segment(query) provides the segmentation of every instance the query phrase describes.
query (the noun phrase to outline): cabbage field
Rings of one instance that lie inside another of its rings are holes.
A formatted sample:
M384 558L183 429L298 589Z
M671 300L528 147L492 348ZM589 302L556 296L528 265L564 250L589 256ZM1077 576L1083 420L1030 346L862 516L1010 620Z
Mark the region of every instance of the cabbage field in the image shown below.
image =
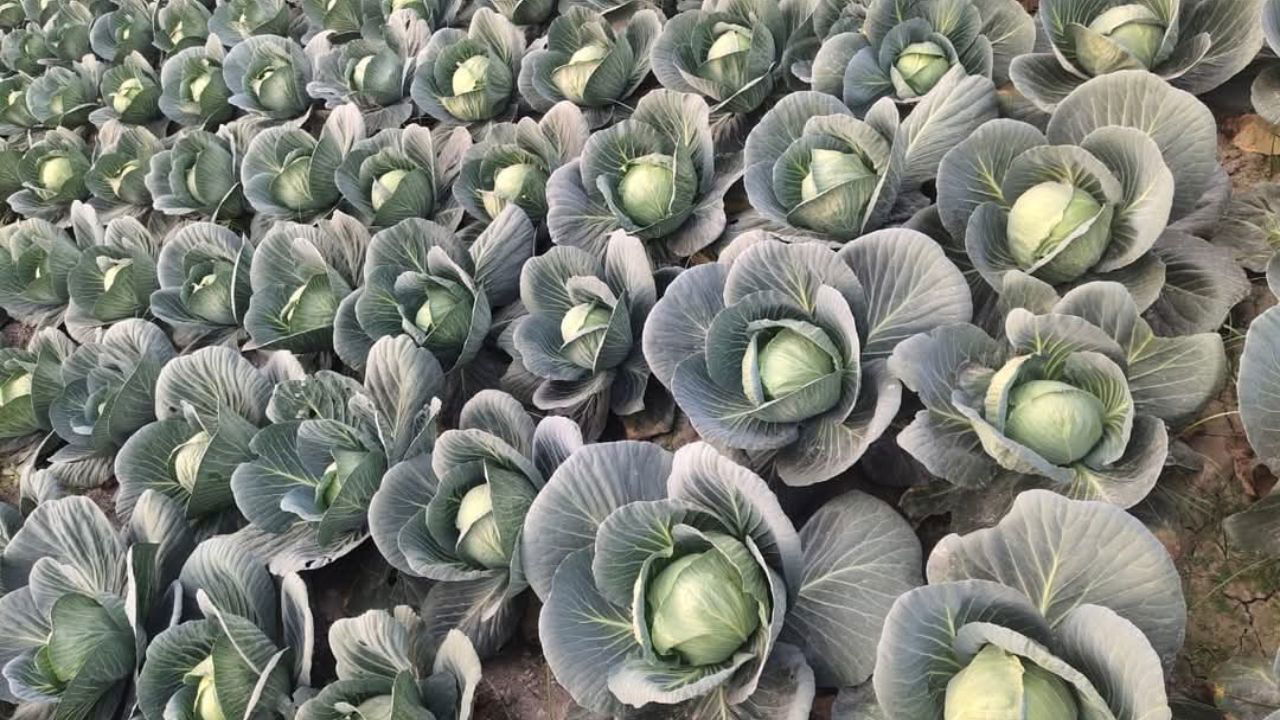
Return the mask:
M1280 0L0 0L0 717L27 720L1280 720L1280 181Z

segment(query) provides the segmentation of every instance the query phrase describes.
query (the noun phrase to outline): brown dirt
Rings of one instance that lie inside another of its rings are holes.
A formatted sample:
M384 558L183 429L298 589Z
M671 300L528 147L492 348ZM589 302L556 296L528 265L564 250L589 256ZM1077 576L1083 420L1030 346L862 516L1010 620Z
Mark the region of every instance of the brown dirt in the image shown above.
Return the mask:
M1271 654L1280 644L1280 559L1257 558L1232 547L1222 532L1221 519L1240 510L1266 491L1274 480L1258 465L1245 439L1238 415L1232 414L1235 409L1235 384L1230 382L1221 399L1206 411L1205 417L1224 414L1197 427L1182 438L1207 460L1204 471L1187 477L1172 476L1162 479L1158 500L1167 511L1151 523L1173 555L1183 579L1188 605L1187 639L1173 678L1173 687L1191 698L1207 702L1213 699L1207 677L1218 664L1233 656L1259 656Z
M1204 411L1202 422L1191 426L1180 438L1205 458L1204 471L1188 475L1167 473L1152 504L1161 506L1155 518L1148 520L1173 553L1183 579L1188 605L1188 635L1172 680L1173 689L1195 700L1210 702L1213 694L1207 677L1218 664L1233 656L1270 656L1280 645L1280 558L1259 558L1232 547L1222 531L1223 518L1246 507L1269 490L1276 479L1258 463L1246 439L1237 413L1235 379L1249 321L1275 303L1261 278L1255 278L1253 295L1236 308L1223 334L1231 365L1230 378L1218 401ZM1262 155L1243 151L1231 141L1240 125L1238 117L1221 121L1220 155L1237 191L1271 179L1274 173L1270 161Z
M1257 116L1243 116L1220 119L1219 154L1222 164L1232 179L1233 187L1238 190L1243 190L1255 184L1272 180L1276 173L1271 160L1265 155L1246 150L1253 144L1245 141L1240 135L1248 125L1248 118Z
M483 677L477 695L474 717L478 720L563 720L572 706L572 699L555 681L547 665L536 648L522 642L504 651L500 656L485 663Z

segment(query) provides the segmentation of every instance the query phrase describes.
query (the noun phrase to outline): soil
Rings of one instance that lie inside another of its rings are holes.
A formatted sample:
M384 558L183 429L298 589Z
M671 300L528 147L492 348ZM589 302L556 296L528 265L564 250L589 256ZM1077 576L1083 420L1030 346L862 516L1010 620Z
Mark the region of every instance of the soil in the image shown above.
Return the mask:
M1194 700L1211 701L1212 686L1207 679L1215 666L1232 656L1271 656L1280 645L1280 558L1259 558L1232 548L1222 530L1221 520L1266 494L1277 480L1258 463L1246 439L1236 408L1235 376L1248 322L1276 302L1260 277L1254 279L1253 295L1234 310L1229 326L1222 330L1231 365L1230 379L1218 402L1206 409L1203 420L1180 437L1208 460L1203 471L1193 476L1161 479L1162 499L1178 511L1167 515L1173 521L1157 522L1156 528L1174 556L1183 579L1188 605L1188 637L1173 678L1174 688ZM1239 149L1230 140L1242 123L1238 117L1221 121L1220 155L1237 191L1272 178L1271 159Z

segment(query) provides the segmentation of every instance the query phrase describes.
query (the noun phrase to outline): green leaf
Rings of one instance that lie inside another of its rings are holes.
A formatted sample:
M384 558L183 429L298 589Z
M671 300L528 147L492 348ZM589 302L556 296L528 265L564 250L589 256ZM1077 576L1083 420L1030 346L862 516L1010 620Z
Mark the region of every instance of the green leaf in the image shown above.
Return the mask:
M1121 71L1095 78L1084 84L1058 107L1049 122L1047 134L1049 141L1056 144L1080 144L1098 128L1109 126L1131 127L1143 131L1156 142L1174 179L1173 219L1181 218L1193 210L1196 202L1206 191L1218 165L1216 125L1211 112L1191 94L1171 87L1156 76L1144 71Z
M82 672L96 683L108 684L126 676L133 667L133 632L120 610L114 612L85 595L69 594L59 599L52 607L50 616L52 628L45 650L53 674L62 683L81 685L77 678Z
M998 581L1020 591L1052 623L1060 623L1070 609L1086 603L1111 609L1141 629L1166 664L1171 662L1185 634L1185 605L1177 573L1164 546L1141 523L1118 507L1102 503L1070 500L1046 491L1034 490L1020 494L1009 513L993 528L944 538L930 556L926 574L931 583L973 579Z
M768 566L775 569L783 576L790 592L797 587L803 564L800 538L790 520L783 511L776 496L759 476L717 452L710 444L699 442L682 447L675 455L667 485L669 497L685 501L717 519L729 534L737 538L748 537L753 539Z
M1051 638L1050 625L1029 601L1016 590L985 580L966 580L947 582L930 578L931 584L905 593L897 599L884 624L883 635L878 648L874 680L875 694L881 706L916 717L935 717L941 713L948 682L966 663L955 645L957 634L970 623L991 623L1046 646Z
M203 592L220 611L237 615L257 625L268 637L279 638L279 596L274 581L261 561L245 547L225 537L215 537L200 543L183 566L180 578L185 594L194 599L196 592Z
M781 639L802 650L820 685L842 687L860 684L870 676L884 623L894 598L923 583L918 569L923 555L913 530L891 507L873 497L854 491L827 502L803 527L800 535L805 564L796 597L789 610Z
M631 502L662 499L667 493L667 478L671 468L671 455L655 445L637 442L615 442L586 446L569 457L557 470L556 479L538 494L527 515L523 535L523 564L530 584L541 599L546 598L558 566L575 550L591 548L600 525L612 511ZM588 557L585 561L589 573L590 561Z
M394 678L400 671L415 670L411 653L411 629L390 613L383 610L370 610L356 617L344 618L335 621L329 630L329 645L337 663L336 671L340 679L355 679Z
M88 592L118 594L124 587L123 545L116 531L98 507L86 497L68 497L42 503L31 514L24 525L9 541L4 551L3 576L5 587L11 589L23 586L35 563L44 557L75 569L85 584L83 589Z
M617 714L623 711L623 707L608 688L608 679L614 669L620 667L632 653L639 653L639 647L633 635L631 618L627 610L610 603L596 591L591 574L591 549L583 548L570 553L560 565L540 616L539 628L543 643L543 651L559 682L580 706L600 713Z

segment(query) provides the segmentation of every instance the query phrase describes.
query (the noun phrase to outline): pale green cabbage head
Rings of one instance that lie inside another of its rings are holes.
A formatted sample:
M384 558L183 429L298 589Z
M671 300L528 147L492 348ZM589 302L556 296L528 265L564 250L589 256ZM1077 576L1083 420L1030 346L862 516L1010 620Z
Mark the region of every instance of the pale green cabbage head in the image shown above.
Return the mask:
M670 204L675 178L673 167L675 161L672 156L660 154L650 154L634 160L625 172L619 185L623 211L638 225L645 226L657 223L670 215Z
M660 655L676 655L685 663L696 666L717 664L729 659L751 636L759 626L762 609L758 600L747 592L747 583L758 586L764 584L763 573L754 562L736 567L718 548L682 555L652 577L646 594L652 644ZM721 542L739 543L728 536L717 536ZM751 554L742 547L739 556L749 558ZM744 579L743 572L752 576Z
M611 50L603 44L591 43L580 48L572 53L567 64L555 69L551 75L553 83L562 95L575 103L583 103L587 85L594 72L600 65Z
M899 54L894 66L901 75L908 86L918 95L923 95L930 91L951 67L944 49L934 42L926 41L908 45Z
M1090 29L1108 38L1117 45L1126 50L1147 69L1154 65L1166 32L1166 26L1150 8L1142 4L1132 3L1111 8L1102 13L1089 24ZM1089 54L1086 50L1080 54L1082 63L1088 66L1090 62Z
M530 163L516 163L502 168L494 176L493 192L482 195L486 211L495 218L507 204L521 199L526 187L544 187L549 177L544 170Z
M461 95L481 89L484 85L490 61L486 55L475 55L460 64L454 72L452 78L452 91L455 96Z
M194 705L194 715L197 720L226 720L221 704L216 691L213 661L211 656L206 658L188 673L189 678L198 680L197 690Z
M1076 720L1079 714L1078 704L1073 692L1064 681L1032 663L989 644L981 650L968 665L951 679L946 688L944 720Z
M1015 262L1024 269L1028 269L1057 252L1041 275L1044 279L1054 282L1074 279L1098 262L1105 250L1110 236L1110 229L1107 223L1100 221L1103 207L1091 194L1066 182L1048 181L1034 186L1018 197L1009 213L1007 226L1008 246ZM1059 252L1064 243L1071 244Z
M191 437L176 450L174 457L174 474L179 484L189 493L193 491L201 461L211 442L211 436L205 431L201 430Z
M798 332L784 327L760 346L754 359L759 365L760 380L767 398L772 399L786 396L831 373L834 369L834 362L831 356L814 342ZM752 353L748 352L744 357L744 361L752 361Z
M506 568L510 562L504 550L497 524L493 514L491 492L488 483L483 483L471 489L462 497L455 518L455 524L459 534L457 549L461 556L483 567L490 568Z
M11 377L0 386L0 405L6 405L11 402L31 395L32 385L32 374L24 372Z
M1010 393L1006 430L1007 436L1030 449L1056 465L1068 465L1084 458L1103 436L1105 417L1105 407L1099 398L1087 391L1059 381L1047 380L1037 380L1024 383Z

